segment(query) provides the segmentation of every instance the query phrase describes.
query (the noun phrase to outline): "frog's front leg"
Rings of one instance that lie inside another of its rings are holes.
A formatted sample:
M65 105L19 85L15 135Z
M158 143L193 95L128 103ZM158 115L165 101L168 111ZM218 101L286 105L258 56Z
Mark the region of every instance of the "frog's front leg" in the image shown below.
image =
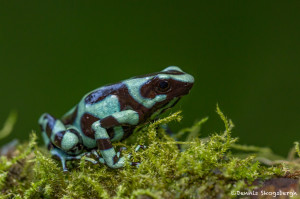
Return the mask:
M107 165L112 168L119 168L124 166L125 162L125 161L124 157L120 157L120 154L115 152L115 150L112 145L108 134L106 130L108 128L125 125L127 124L130 125L134 125L138 124L139 120L139 115L136 111L130 110L125 110L127 111L123 111L115 113L101 120L97 121L92 124L92 127L95 132L95 137L97 144L98 148L100 151Z
M124 157L120 158L119 158L112 145L108 134L106 130L106 129L101 126L100 121L97 121L92 124L92 127L95 132L95 137L98 148L99 149L104 160L107 165L112 168L118 168L123 167L125 162Z

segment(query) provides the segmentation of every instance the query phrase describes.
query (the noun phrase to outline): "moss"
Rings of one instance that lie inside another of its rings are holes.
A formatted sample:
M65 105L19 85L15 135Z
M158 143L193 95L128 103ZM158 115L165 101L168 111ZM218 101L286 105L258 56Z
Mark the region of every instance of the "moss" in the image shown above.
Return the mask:
M227 119L217 106L217 111L225 126L225 131L218 133L214 133L208 138L199 138L199 131L207 119L200 120L193 127L184 129L177 134L177 139L181 137L182 141L178 141L166 134L165 130L161 126L172 121L181 121L180 111L167 117L141 127L138 131L123 143L116 143L115 147L127 146L127 150L122 154L126 157L129 152L133 154L131 161L142 162L138 168L127 165L121 169L111 169L104 165L94 165L83 160L67 163L70 169L69 173L63 173L60 162L51 158L48 151L42 147L37 146L35 133L31 134L29 142L18 146L12 158L2 156L0 162L0 186L2 193L1 198L132 198L233 198L232 191L249 190L255 188L250 184L257 179L269 179L278 176L285 176L288 172L292 174L297 167L292 167L292 164L285 164L292 162L299 167L299 159L294 155L292 161L276 162L268 157L277 157L269 149L237 145L237 139L231 136L233 125L232 121ZM257 154L263 154L272 164L267 165L257 161ZM135 147L139 144L147 145L146 149L134 152ZM297 143L293 153L299 153L299 147ZM177 146L181 145L181 151Z

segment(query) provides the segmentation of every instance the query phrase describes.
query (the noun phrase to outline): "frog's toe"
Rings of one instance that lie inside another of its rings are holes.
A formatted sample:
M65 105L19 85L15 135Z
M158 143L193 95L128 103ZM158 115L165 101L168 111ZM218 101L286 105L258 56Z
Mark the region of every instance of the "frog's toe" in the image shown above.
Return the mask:
M82 158L86 161L91 162L93 164L98 164L98 161L97 161L92 158L88 158L90 157L83 156Z
M63 173L69 173L69 170L67 168L63 168Z
M122 153L122 151L124 151L128 149L125 147L121 147L117 153L117 157L120 158Z
M96 151L98 150L93 149L95 150L92 150L90 154L93 154L99 162L100 163L105 164L105 160L101 157L100 158L100 154Z
M140 149L144 149L147 147L144 145L139 145L135 148L135 152L139 151ZM131 162L132 167L133 166L137 166L137 163L139 166L140 162ZM132 157L132 153L130 153L129 155L128 153L127 159L130 159Z
M120 152L127 150L127 148L125 147L121 147L119 151Z

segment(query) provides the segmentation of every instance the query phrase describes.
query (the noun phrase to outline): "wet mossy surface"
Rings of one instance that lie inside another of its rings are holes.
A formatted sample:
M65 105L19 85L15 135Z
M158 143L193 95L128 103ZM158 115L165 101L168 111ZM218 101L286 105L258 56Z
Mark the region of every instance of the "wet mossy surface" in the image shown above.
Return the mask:
M231 193L235 191L250 191L259 187L255 181L264 181L269 179L280 178L298 179L300 174L299 146L297 142L286 160L276 155L269 149L236 144L238 139L231 136L233 124L217 107L217 112L224 123L226 129L222 132L212 133L210 137L203 138L199 137L199 132L207 117L196 123L193 127L184 129L176 134L176 139L169 136L162 126L167 123L181 120L180 111L167 117L145 125L124 142L114 144L115 148L126 146L127 150L122 155L126 157L129 153L133 154L130 161L141 162L138 168L128 165L121 169L111 169L101 164L94 165L83 160L68 162L69 172L63 173L60 162L50 157L49 152L43 147L37 146L36 141L37 137L35 133L31 134L29 142L17 145L15 149L11 149L9 153L1 156L0 165L0 180L1 198L126 198L236 198ZM140 144L148 148L134 152L135 147Z

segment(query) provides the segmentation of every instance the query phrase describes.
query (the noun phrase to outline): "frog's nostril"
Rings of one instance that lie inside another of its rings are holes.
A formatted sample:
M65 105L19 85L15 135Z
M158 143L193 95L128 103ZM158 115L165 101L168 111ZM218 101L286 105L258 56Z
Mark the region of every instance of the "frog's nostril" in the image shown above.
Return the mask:
M193 83L185 83L184 85L187 89L191 89L193 85Z

